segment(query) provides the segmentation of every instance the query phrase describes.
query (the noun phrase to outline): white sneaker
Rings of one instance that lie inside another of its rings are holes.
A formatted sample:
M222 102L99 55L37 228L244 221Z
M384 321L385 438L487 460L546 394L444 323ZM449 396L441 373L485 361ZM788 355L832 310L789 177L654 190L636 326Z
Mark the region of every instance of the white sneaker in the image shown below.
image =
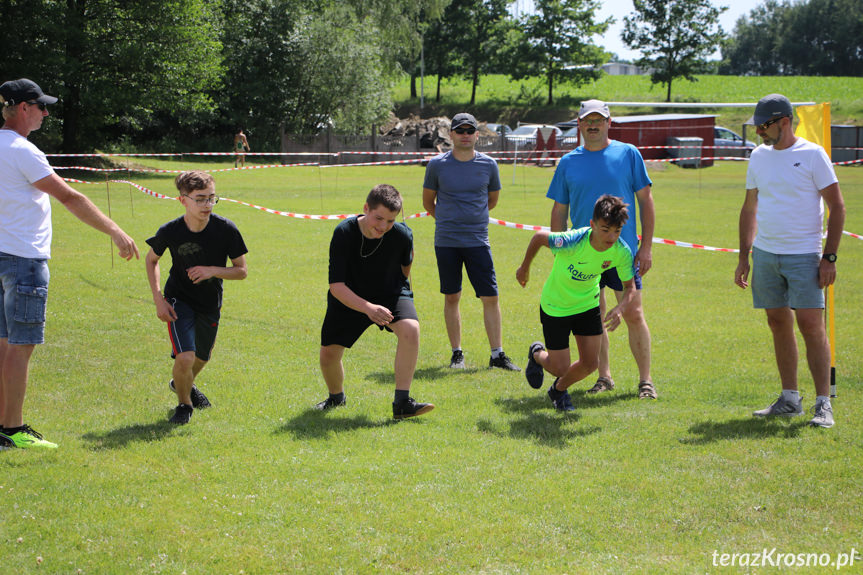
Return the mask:
M834 422L831 403L825 401L812 407L812 411L815 416L809 421L809 425L817 427L829 428L833 426Z
M771 405L764 409L753 412L753 415L761 417L778 416L789 417L803 415L802 400L799 396L797 402L786 400L784 396L780 394L779 398Z

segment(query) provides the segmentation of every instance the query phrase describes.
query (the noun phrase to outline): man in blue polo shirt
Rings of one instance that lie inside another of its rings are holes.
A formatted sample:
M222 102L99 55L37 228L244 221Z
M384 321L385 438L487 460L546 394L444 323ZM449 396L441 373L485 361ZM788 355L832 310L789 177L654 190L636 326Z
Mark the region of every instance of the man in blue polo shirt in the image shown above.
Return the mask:
M502 345L502 324L496 279L488 235L489 212L497 203L501 188L498 168L494 159L474 150L478 137L476 120L471 114L459 113L452 118L450 133L454 149L431 159L427 167L423 188L423 206L436 221L435 234L435 250L440 279L441 292L445 295L444 316L452 351L450 368L465 369L464 355L461 345L461 321L459 305L462 291L462 270L464 266L477 297L482 301L485 326L491 349L489 366L514 371L521 371L505 354Z
M657 399L657 394L651 376L651 337L642 306L641 279L652 267L652 245L655 215L650 181L642 156L635 146L608 138L611 121L608 105L599 100L587 100L581 104L578 123L583 144L561 158L546 196L554 201L551 216L551 231L566 231L568 215L574 229L589 225L594 204L602 194L610 194L621 198L630 206L638 205L638 217L641 227L641 243L638 242L635 212L624 226L621 236L634 255L636 295L623 316L628 329L630 348L639 370L638 394L641 399ZM588 393L595 393L614 389L614 384L610 369L608 335L603 333L597 382ZM624 288L615 268L603 273L600 288L611 287L619 303ZM605 312L604 288L600 297L601 312Z

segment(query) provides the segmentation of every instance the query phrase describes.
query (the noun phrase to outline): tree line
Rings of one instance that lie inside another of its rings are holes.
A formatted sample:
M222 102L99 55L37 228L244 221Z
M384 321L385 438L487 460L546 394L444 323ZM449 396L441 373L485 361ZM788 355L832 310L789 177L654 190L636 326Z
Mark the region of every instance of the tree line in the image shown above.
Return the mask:
M230 134L241 127L253 135L256 149L277 150L281 134L314 134L328 125L343 133L361 133L392 110L391 87L405 72L415 78L422 72L438 77L437 98L443 78L462 76L473 80L472 105L482 74L505 73L515 80L540 75L547 85L547 105L554 105L554 88L562 83L579 84L598 77L600 66L612 56L596 44L614 19L599 20L600 0L535 0L533 11L514 18L508 0L135 0L6 0L0 4L0 20L7 32L0 36L0 81L28 76L62 101L50 111L63 121L48 122L34 137L46 150L72 152L140 148L164 150L223 149ZM707 0L633 0L634 10L624 18L624 43L643 54L637 63L652 69L652 81L667 85L670 100L672 81L706 71L705 59L721 44L723 59L717 70L730 74L860 74L863 57L863 9L860 0L767 0L739 21L730 36L717 25L722 9Z

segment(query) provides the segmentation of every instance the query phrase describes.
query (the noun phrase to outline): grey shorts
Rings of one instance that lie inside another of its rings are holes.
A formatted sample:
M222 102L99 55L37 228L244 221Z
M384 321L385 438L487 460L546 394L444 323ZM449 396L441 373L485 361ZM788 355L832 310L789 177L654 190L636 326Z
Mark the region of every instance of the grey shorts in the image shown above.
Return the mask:
M0 338L7 338L9 344L20 345L44 344L44 334L46 315L49 278L49 272L47 259L24 258L0 252L0 309Z
M773 254L753 247L752 293L754 307L760 309L771 309L785 307L796 309L813 309L824 308L824 293L819 284L819 268L821 257L820 253L802 254Z

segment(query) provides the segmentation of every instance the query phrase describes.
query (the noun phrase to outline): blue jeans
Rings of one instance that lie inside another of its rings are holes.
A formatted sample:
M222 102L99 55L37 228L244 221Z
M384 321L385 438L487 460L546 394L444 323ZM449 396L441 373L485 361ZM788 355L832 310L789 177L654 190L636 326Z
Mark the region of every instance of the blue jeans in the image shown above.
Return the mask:
M46 316L49 276L47 259L24 258L0 252L0 305L2 309L0 316L0 338L7 338L9 344L20 345L44 344L44 332Z

